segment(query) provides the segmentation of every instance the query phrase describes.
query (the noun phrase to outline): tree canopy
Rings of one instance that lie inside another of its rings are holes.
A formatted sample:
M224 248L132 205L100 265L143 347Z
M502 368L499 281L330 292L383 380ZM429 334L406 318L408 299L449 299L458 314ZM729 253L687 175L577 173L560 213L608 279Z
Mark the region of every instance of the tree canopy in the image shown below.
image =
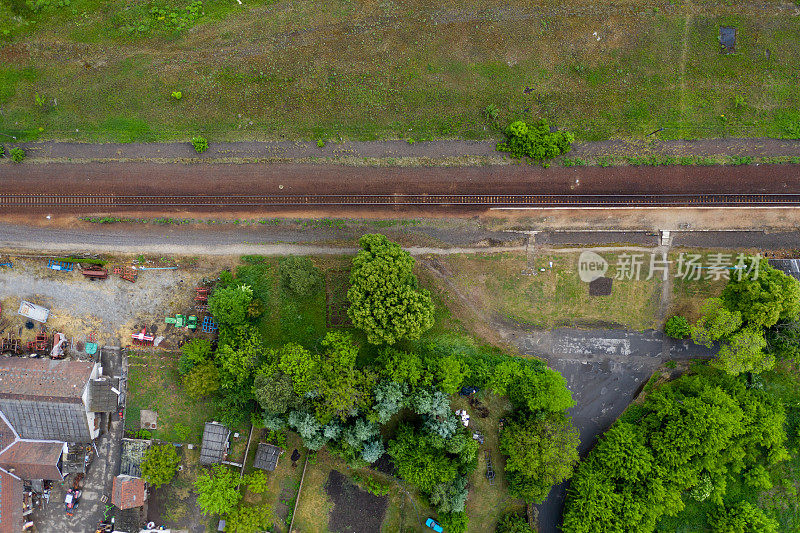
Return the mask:
M365 331L369 343L376 344L393 344L402 339L417 339L434 324L434 307L428 290L418 288L418 281L413 272L415 260L397 244L390 241L381 234L366 234L359 241L362 249L354 259L347 296L350 303L348 314L354 326Z
M236 488L240 478L232 469L218 463L209 470L202 470L197 477L194 484L198 495L197 504L205 515L220 515L225 516L234 511L242 496L241 492Z
M759 389L749 388L737 377L705 368L701 374L682 377L660 387L648 395L643 404L631 406L601 439L573 477L565 509L563 530L567 533L581 533L615 531L653 531L660 516L677 514L684 506L682 495L710 479L708 500L721 505L726 488L725 478L759 464L772 465L787 458L784 407L776 398Z
M158 445L154 444L146 450L141 466L142 473L142 477L151 487L156 488L169 483L174 478L180 459L173 445L169 444Z

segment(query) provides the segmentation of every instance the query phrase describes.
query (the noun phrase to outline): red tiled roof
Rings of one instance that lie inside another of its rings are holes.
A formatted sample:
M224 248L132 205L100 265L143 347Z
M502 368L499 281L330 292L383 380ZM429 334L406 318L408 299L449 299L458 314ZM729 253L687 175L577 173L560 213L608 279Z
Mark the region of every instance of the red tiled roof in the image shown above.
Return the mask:
M70 361L59 361L47 359L33 359L13 357L0 360L0 396L9 398L20 397L63 398L80 399L91 374L94 364L90 362Z
M111 503L120 509L126 509L143 506L145 498L145 484L142 479L124 475L115 476L113 483Z
M0 468L0 533L19 533L22 531L23 509L23 481L16 476L12 475Z
M29 480L34 479L57 480L63 479L58 467L63 449L63 443L57 442L29 441L18 441L0 454L0 466L23 479Z

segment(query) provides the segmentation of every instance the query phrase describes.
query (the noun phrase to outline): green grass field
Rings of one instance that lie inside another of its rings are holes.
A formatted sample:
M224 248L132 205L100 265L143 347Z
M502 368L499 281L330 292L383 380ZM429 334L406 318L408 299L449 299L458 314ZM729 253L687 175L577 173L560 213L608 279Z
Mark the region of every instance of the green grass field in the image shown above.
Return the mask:
M490 105L497 106L501 126L516 117L547 118L554 125L574 131L579 139L640 138L661 127L661 138L745 136L800 136L800 87L795 80L800 61L800 29L786 2L695 2L582 0L565 4L548 0L450 0L441 4L411 0L243 0L206 0L190 14L190 0L0 0L0 133L21 138L134 141L183 140L204 133L211 141L250 139L429 138L442 137L491 138L498 133L483 111ZM719 54L719 25L734 25L740 31L735 55Z

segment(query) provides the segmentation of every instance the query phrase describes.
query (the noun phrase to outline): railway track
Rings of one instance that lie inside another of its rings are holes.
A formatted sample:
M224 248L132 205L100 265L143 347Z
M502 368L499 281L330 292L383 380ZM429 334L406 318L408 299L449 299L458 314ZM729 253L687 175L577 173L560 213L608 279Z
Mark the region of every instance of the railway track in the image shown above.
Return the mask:
M125 207L129 208L166 207L243 207L296 206L442 206L465 207L537 207L544 208L575 207L766 207L774 206L800 207L800 194L719 194L571 195L535 194L503 195L445 194L319 195L213 195L167 196L98 194L94 195L46 194L29 193L24 194L0 194L0 207L12 208L57 207L67 208L92 207Z

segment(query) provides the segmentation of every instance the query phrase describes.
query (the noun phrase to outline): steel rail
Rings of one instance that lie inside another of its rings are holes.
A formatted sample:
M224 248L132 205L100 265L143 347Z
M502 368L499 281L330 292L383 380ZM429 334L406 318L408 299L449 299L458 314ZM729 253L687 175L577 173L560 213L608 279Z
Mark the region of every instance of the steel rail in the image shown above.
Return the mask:
M800 206L800 194L770 193L748 194L545 194L386 194L320 195L180 195L164 196L101 194L76 195L39 193L0 193L0 207L217 207L298 206L441 206L511 207L516 206L539 207L554 207L571 206L575 207L680 206Z

